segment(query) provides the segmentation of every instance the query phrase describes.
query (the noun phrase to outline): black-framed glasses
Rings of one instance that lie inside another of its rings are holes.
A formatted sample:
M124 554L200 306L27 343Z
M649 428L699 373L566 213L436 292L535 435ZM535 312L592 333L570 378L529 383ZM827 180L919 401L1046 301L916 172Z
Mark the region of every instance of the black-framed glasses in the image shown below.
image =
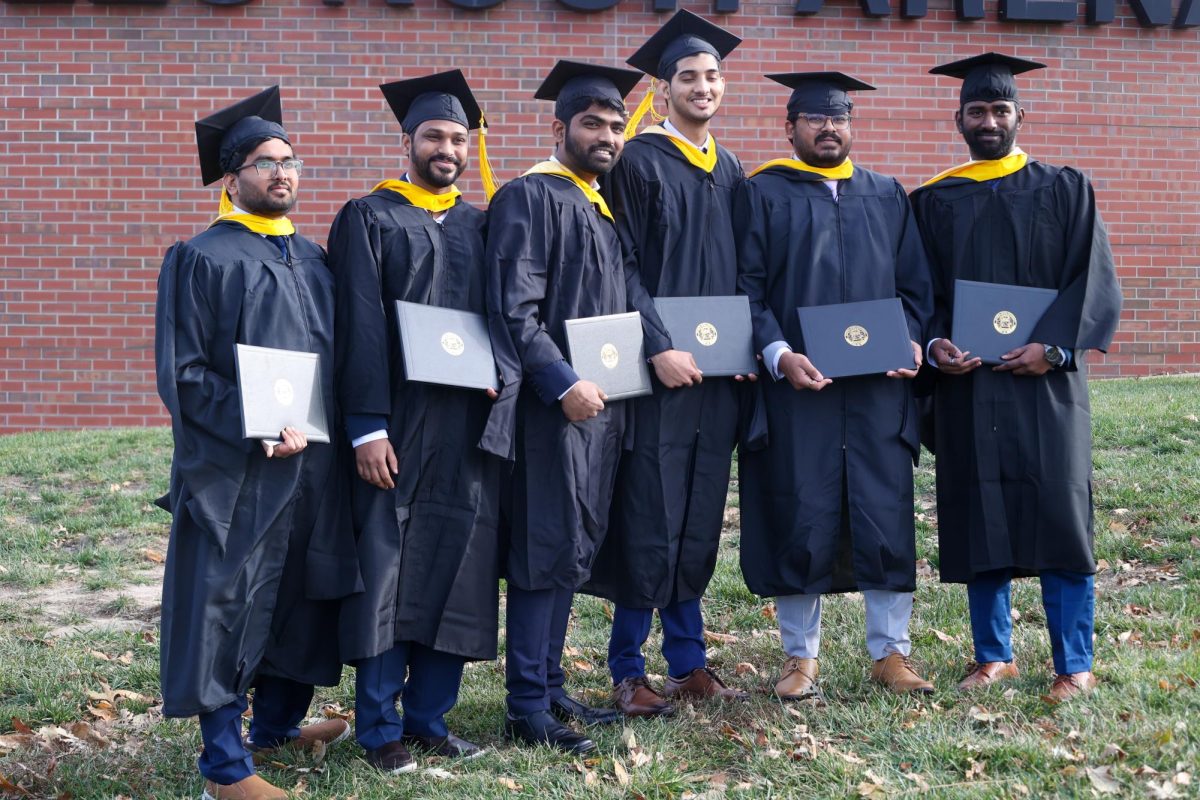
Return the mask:
M851 120L850 114L843 114L831 116L821 114L803 114L799 116L804 119L810 129L817 130L824 128L827 122L831 123L834 129L839 130L844 130L849 127Z
M232 170L237 174L242 170L252 167L256 169L260 177L267 178L273 177L277 170L289 175L300 175L304 161L297 159L286 159L278 161L267 159L260 159Z

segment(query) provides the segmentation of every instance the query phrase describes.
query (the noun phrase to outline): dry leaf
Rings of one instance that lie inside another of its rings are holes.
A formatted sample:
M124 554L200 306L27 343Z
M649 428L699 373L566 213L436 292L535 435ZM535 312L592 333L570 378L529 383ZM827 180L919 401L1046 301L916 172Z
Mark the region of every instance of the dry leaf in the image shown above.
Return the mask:
M930 785L921 775L910 772L906 772L901 775L916 784L918 789L922 792L930 792Z
M650 754L645 752L640 748L635 748L630 754L631 764L635 769L652 763L653 759Z
M23 788L11 782L2 774L0 774L0 789L7 793L16 794L23 796L30 796L29 792Z
M1174 783L1183 786L1191 785L1191 774L1185 771L1181 771L1174 776Z
M599 784L599 779L595 772L590 770L584 771L584 780L585 786L595 786Z
M439 780L446 780L453 779L454 777L453 773L441 768L433 767L424 770L424 774L432 778Z
M850 764L863 764L867 763L865 760L859 757L852 751L844 753L837 752L837 755Z
M935 628L931 628L932 633L942 642L947 643L955 642L957 638Z
M1119 760L1123 760L1127 757L1127 753L1122 748L1115 744L1109 743L1102 752L1101 758L1108 760L1112 759Z
M916 576L923 578L933 578L933 570L928 560L924 558L916 560Z
M747 674L754 675L758 675L758 670L754 665L748 662L739 662L735 668L735 675L742 676Z
M1175 786L1169 781L1165 780L1160 783L1153 781L1148 781L1146 787L1150 796L1156 800L1167 798L1173 798L1178 796Z
M760 613L763 618L773 622L777 620L777 610L775 605L772 601L762 608Z
M507 776L502 776L496 779L497 784L514 792L522 791L523 786Z
M1093 787L1102 794L1114 794L1120 792L1121 784L1112 777L1109 767L1087 767L1085 770L1087 776Z
M70 733L77 738L88 743L100 748L107 748L111 743L106 737L94 728L91 724L81 721L77 721L70 726Z
M968 758L968 767L965 773L965 779L969 781L982 778L986 767L986 761L977 761L972 758Z
M1005 712L990 712L985 708L981 706L971 706L968 713L973 720L987 724L997 721L1005 716Z
M621 760L615 759L613 763L613 771L618 784L623 787L626 787L630 784L631 780L627 770Z
M574 668L582 672L591 672L594 668L590 663L581 659L577 659L571 662Z
M110 661L113 659L106 654L100 651L94 650L89 650L88 653L89 655L97 660L104 661Z
M32 734L33 732L31 728L24 721L17 717L12 717L11 722L12 726L17 733L26 734Z
M627 750L632 750L638 747L638 743L634 731L630 728L627 727L622 730L621 738L622 743Z
M731 644L739 641L738 637L730 634L716 632L707 629L704 633L705 640L711 644Z
M141 555L147 560L153 563L160 564L165 562L165 555L159 551L151 548L146 548L141 551Z

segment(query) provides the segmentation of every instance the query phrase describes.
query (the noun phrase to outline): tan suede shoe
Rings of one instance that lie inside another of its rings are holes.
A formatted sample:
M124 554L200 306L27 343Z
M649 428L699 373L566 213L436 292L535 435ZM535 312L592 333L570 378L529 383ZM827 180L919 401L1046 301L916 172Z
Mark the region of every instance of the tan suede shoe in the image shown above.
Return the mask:
M746 700L750 697L746 692L726 686L711 668L701 666L682 678L668 676L665 682L663 695L668 699L697 700L716 698L724 700Z
M781 670L781 676L774 688L775 696L787 701L822 700L817 683L819 668L817 658L788 657Z
M871 679L899 694L917 693L930 694L934 692L934 686L918 674L913 667L909 658L897 653L891 653L886 657L874 662L871 673Z
M1098 681L1091 671L1077 673L1056 675L1049 693L1049 699L1058 702L1064 702L1079 694L1088 693L1097 687Z
M256 774L230 785L222 785L206 780L201 800L287 800L288 796L287 792L271 784Z
M251 753L268 754L281 747L293 747L305 749L310 747L318 742L331 746L348 738L351 732L351 726L344 720L335 718L326 720L311 725L300 727L298 737L276 747L261 746L252 741L248 735L244 738L244 745Z
M997 682L1017 677L1019 672L1014 662L987 662L983 663L971 662L968 666L968 672L964 679L958 684L958 689L965 692L983 688Z

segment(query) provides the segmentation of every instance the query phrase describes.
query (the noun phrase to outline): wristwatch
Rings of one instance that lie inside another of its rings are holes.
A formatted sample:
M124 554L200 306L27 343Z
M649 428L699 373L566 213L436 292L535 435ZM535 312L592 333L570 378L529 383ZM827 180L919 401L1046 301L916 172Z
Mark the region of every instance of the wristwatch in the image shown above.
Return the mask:
M1054 345L1043 345L1044 349L1044 358L1049 363L1052 368L1057 369L1063 366L1066 360L1066 355L1062 348Z

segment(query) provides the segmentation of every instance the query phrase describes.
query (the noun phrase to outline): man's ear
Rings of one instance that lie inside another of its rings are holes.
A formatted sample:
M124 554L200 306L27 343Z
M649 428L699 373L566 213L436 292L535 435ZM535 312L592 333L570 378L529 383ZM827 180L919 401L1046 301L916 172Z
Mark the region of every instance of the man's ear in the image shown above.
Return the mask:
M962 118L962 113L961 109L955 112L955 122L956 128L959 133L963 133Z
M552 122L552 131L556 145L560 144L564 141L567 128L567 124L556 118Z
M790 143L794 144L794 139L795 123L791 120L785 120L784 131L785 129L785 136Z
M232 200L236 199L238 191L238 175L235 173L226 173L222 179L222 185Z

